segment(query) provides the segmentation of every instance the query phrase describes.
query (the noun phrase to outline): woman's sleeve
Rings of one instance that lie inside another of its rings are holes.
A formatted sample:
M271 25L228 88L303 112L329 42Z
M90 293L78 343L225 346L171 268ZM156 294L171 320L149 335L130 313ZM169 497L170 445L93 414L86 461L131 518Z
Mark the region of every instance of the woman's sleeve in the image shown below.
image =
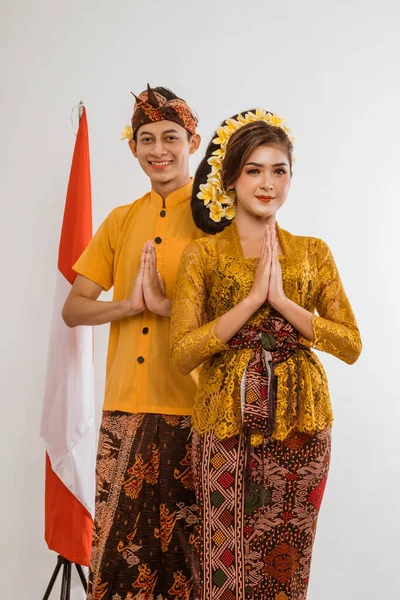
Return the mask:
M332 253L325 243L321 241L321 246L318 253L318 277L320 285L316 302L316 308L318 315L313 318L313 330L315 338L313 345L316 349L329 353L349 364L353 364L358 358L361 352L362 344L355 317L341 281Z
M206 269L205 264L206 260L200 246L197 242L192 242L185 249L182 256L175 285L171 318L171 360L181 373L186 375L213 355L226 349L227 345L220 340L215 334L215 328L218 318L208 323L205 318L207 293L206 286Z

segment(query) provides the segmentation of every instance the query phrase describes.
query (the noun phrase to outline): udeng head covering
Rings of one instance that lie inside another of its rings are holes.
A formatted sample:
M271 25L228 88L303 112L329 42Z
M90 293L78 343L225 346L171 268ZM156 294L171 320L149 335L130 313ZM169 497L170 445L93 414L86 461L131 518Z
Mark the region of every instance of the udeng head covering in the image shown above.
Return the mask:
M197 119L195 115L186 102L180 99L167 100L164 96L154 91L148 84L147 89L138 96L135 95L136 101L132 118L132 135L133 137L140 127L147 124L164 120L168 120L176 123L183 127L192 135L196 133Z

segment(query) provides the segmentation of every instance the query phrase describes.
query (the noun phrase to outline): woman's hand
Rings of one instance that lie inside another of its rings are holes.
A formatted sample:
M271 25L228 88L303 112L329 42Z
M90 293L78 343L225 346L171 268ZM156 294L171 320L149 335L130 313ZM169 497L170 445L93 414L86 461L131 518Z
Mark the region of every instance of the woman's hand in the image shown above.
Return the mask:
M157 314L164 316L170 316L171 306L171 301L166 298L165 291L165 285L163 280L157 269L157 262L155 246L153 241L149 241L144 245L145 261L143 283L143 294L145 303L148 310Z
M267 300L269 292L273 250L272 247L272 240L273 238L275 225L267 225L265 231L265 236L262 247L260 257L255 276L252 288L247 298L255 305L256 310Z
M278 257L278 242L276 238L276 233L274 230L272 237L272 252L271 269L268 294L268 301L275 310L279 311L287 301L283 288L282 273L281 266Z

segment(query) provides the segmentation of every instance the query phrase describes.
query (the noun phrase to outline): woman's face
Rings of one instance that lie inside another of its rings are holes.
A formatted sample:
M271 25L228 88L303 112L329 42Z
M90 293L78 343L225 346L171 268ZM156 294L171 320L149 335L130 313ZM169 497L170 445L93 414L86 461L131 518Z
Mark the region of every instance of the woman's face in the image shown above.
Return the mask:
M233 184L237 197L237 216L243 214L262 219L267 219L273 217L277 211L284 203L289 191L291 180L291 172L289 160L285 151L277 146L260 146L248 158L237 181Z

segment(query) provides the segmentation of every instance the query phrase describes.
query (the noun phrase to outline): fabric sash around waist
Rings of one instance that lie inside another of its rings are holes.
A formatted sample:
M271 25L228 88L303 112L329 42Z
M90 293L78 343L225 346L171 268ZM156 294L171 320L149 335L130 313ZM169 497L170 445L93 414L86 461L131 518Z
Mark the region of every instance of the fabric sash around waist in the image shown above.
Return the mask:
M299 334L295 328L283 318L279 316L273 316L256 325L247 324L230 340L229 345L231 349L252 349L253 351L242 378L240 392L244 434L250 436L252 432L260 432L265 440L271 435L275 427L276 407L276 388L275 367L295 354L298 349L310 350L305 346L299 343ZM290 414L298 415L300 389L298 385L296 390L291 390L289 410ZM293 411L293 396L295 396L297 410Z

